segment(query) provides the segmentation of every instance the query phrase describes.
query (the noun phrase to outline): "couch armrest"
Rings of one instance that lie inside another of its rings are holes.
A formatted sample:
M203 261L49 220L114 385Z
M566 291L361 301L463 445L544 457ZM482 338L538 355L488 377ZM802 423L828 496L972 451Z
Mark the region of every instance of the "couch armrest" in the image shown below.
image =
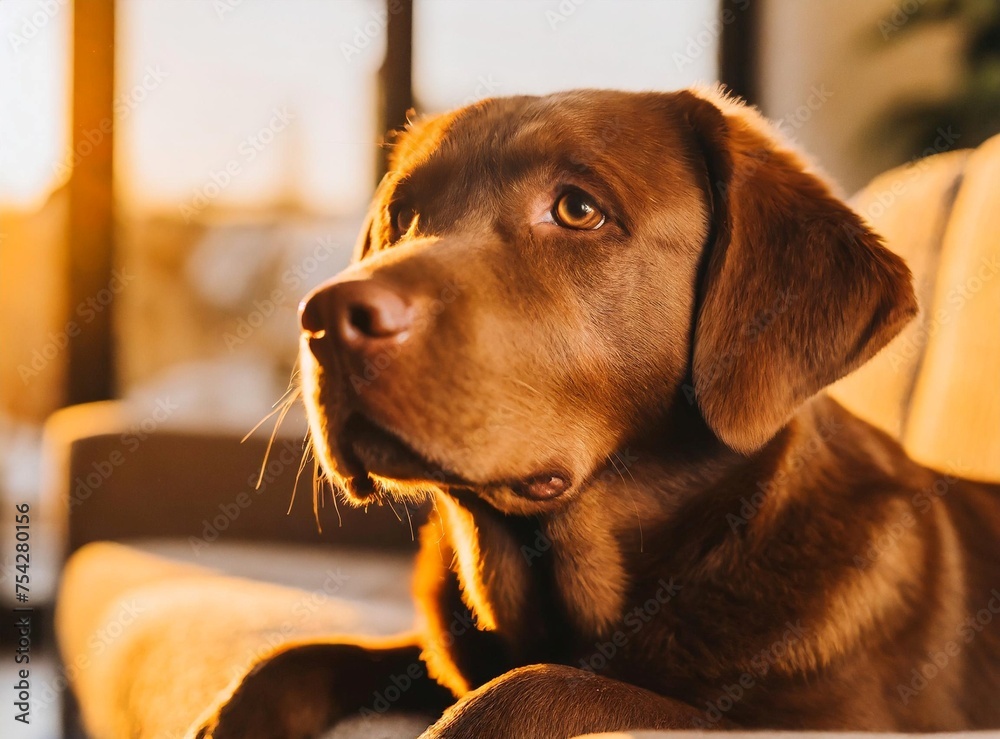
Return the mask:
M169 537L187 539L194 549L221 539L346 545L404 550L416 548L413 532L421 521L420 512L374 506L367 511L335 503L328 487L325 491L325 504L318 509L321 533L313 509L310 462L302 476L293 502L292 495L302 455L302 439L285 436L275 438L260 487L256 486L268 441L265 435L253 435L242 444L238 435L157 422L148 409L141 414L124 402L113 401L65 408L52 416L46 427L46 495L48 505L59 508L67 529L65 538L69 553L92 541Z

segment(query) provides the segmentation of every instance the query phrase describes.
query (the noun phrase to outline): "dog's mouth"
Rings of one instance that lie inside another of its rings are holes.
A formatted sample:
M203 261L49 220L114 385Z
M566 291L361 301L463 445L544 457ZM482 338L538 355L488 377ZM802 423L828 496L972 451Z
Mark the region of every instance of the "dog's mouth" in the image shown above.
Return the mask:
M354 412L349 416L342 429L337 445L338 468L347 493L360 502L367 502L376 496L380 482L384 488L388 486L396 492L408 487L425 493L429 486L444 485L453 490L486 491L495 488L506 488L523 500L543 504L554 502L571 486L569 475L562 472L545 472L522 480L476 485L423 455L398 435L362 413Z
M413 486L440 484L466 484L464 480L425 457L399 436L362 413L354 412L349 416L342 429L337 445L340 464L350 494L361 500L369 499L376 491L375 478Z

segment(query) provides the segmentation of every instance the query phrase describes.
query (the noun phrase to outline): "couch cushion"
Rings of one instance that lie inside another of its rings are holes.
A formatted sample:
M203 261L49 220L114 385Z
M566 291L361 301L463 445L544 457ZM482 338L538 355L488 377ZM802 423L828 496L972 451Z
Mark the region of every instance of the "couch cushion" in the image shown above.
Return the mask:
M1000 237L1000 135L971 152L961 151L933 157L884 173L855 197L854 205L886 239L887 245L905 258L912 269L921 309L919 316L874 359L835 386L830 393L853 412L898 438L912 457L929 466L966 477L1000 481Z
M68 562L60 590L56 618L62 659L79 701L89 735L142 737L189 736L207 714L225 702L248 671L277 652L301 641L336 640L338 635L386 636L404 632L413 627L413 609L409 595L410 556L269 546L217 544L202 561L218 569L193 563L184 543L151 543L139 548L110 543L91 544L78 551ZM242 573L303 585L302 589L234 576Z

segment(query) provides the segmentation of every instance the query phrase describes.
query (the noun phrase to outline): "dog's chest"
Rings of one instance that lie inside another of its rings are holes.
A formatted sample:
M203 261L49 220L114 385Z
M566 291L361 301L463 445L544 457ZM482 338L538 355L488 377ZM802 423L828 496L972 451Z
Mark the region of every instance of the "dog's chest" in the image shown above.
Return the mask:
M619 545L607 531L593 532L588 536L570 535L570 523L473 515L460 506L449 504L441 507L455 554L454 568L466 601L481 626L500 635L511 650L514 662L576 661L602 639L616 632L623 622L627 581Z

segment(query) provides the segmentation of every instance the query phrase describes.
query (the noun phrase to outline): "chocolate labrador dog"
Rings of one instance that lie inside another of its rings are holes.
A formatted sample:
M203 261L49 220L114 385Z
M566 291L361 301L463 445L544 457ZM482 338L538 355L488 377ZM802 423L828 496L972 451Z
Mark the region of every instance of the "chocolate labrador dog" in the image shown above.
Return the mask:
M378 189L353 266L313 291L301 305L303 385L316 452L331 482L356 504L431 496L434 513L422 531L415 590L422 616L419 634L393 643L330 644L294 650L245 683L233 704L262 706L253 720L221 717L212 736L308 736L350 714L422 709L436 719L424 737L569 737L583 732L664 728L756 728L929 731L1000 727L1000 627L988 624L1000 610L1000 488L984 485L945 477L910 460L895 441L847 412L820 391L876 354L917 312L909 270L753 110L714 91L692 90L667 94L582 90L547 96L491 99L414 124L394 145L391 170Z

